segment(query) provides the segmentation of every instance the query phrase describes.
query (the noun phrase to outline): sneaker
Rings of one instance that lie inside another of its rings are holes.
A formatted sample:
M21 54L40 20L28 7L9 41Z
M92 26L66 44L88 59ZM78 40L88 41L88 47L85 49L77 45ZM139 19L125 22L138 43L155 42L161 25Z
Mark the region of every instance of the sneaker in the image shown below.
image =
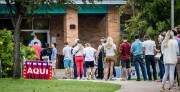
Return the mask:
M85 78L83 77L80 79L85 80Z
M108 79L107 78L103 78L104 81L108 81Z
M63 79L67 79L67 77L63 77Z
M135 80L138 81L140 81L140 79Z
M107 80L109 81L113 81L115 80L111 78L109 79Z
M77 77L77 80L80 80L80 77Z
M113 80L117 80L116 76L115 78L114 76Z

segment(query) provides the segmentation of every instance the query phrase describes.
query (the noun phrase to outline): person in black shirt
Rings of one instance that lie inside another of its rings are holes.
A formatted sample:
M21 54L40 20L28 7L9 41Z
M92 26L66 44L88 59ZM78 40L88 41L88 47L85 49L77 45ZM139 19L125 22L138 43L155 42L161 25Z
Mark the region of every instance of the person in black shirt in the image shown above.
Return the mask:
M52 50L52 48L49 48L49 44L47 43L45 43L46 48L43 49L41 53L41 59L42 61L47 60L48 60L49 57L49 60L51 60ZM48 56L48 58L45 57Z

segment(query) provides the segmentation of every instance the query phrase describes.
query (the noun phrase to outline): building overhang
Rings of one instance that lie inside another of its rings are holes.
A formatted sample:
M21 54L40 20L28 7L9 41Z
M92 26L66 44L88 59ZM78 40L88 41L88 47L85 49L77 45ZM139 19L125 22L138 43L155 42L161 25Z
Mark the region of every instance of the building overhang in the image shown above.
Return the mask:
M108 5L123 5L127 3L126 0L105 0L101 1L95 0L94 3L95 4ZM80 5L84 4L84 2L81 1L83 0L71 0L74 1L76 5ZM87 0L85 3L88 4L93 4L91 3Z
M56 5L55 5L50 8L46 7L47 4L42 4L42 6L37 10L32 13L37 14L64 14L66 13L66 9L65 6L79 6L78 7L78 13L81 14L104 14L108 13L108 6L118 6L126 4L126 1L124 0L103 0L102 2L100 1L95 0L93 4L88 1L88 0L84 3L84 2L81 1L83 0L71 0L75 3L73 4L64 4L66 5L64 6ZM5 0L0 0L0 14L9 14L7 6ZM30 10L29 12L28 10L27 14L31 14ZM12 4L13 6L13 3Z

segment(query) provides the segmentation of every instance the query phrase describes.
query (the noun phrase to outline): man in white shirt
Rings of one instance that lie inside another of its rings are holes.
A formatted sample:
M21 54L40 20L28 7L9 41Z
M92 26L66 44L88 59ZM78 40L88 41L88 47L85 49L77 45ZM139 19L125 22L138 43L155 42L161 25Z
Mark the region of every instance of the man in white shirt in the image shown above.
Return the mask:
M68 44L68 42L65 42L65 46L62 51L64 56L64 62L65 74L64 79L67 79L67 76L68 68L70 68L70 76L72 79L72 71L73 73L72 64L72 58L71 49L72 49Z
M150 69L150 65L151 65L153 70L153 74L154 80L157 80L157 77L156 64L154 55L155 51L158 52L160 51L156 49L156 45L154 41L152 41L149 35L145 35L145 39L147 39L143 44L143 50L144 48L143 52L144 50L146 64L147 72L149 80L152 81L152 75Z
M87 69L88 79L89 81L91 77L90 76L90 72L92 72L92 79L94 80L95 79L94 76L94 69L93 71L94 66L95 58L94 59L96 51L94 48L92 48L90 43L87 43L85 44L86 48L84 50L85 62L85 66Z

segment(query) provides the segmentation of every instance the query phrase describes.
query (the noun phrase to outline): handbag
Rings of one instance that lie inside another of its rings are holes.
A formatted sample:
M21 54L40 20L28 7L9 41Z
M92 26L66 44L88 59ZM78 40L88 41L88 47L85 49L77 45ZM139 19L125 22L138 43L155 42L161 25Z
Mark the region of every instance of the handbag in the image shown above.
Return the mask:
M161 53L157 53L155 56L155 58L160 59L161 55Z

